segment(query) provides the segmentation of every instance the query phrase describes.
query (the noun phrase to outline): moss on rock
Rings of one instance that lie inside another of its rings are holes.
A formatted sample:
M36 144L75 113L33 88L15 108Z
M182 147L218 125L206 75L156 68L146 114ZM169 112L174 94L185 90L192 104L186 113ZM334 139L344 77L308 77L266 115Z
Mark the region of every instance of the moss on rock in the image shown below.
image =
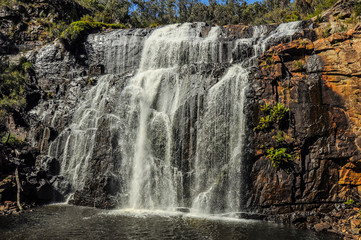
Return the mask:
M67 29L63 31L60 38L62 41L70 46L72 46L82 40L89 34L93 32L99 31L103 29L121 29L125 28L125 25L121 24L109 24L101 22L79 21L71 23L71 24Z

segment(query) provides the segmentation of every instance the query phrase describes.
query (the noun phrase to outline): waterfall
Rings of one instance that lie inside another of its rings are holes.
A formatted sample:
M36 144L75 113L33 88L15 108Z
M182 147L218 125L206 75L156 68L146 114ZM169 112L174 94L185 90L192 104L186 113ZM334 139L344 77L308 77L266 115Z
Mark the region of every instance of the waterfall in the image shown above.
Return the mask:
M203 23L189 23L164 26L146 34L141 30L121 30L99 35L92 35L88 38L89 54L91 61L103 64L106 72L97 78L97 85L91 88L73 114L72 123L50 144L49 155L59 160L61 165L61 174L71 185L73 191L80 191L96 178L107 178L116 183L111 194L120 207L172 210L177 207L188 207L196 212L205 213L241 211L242 207L240 200L245 193L242 172L242 162L246 125L244 113L249 72L258 56L268 48L271 44L293 36L299 29L300 22L282 24L269 34L266 27L253 27L253 37L235 40L229 37L227 31L220 27L211 27ZM92 174L92 163L100 161L101 176Z

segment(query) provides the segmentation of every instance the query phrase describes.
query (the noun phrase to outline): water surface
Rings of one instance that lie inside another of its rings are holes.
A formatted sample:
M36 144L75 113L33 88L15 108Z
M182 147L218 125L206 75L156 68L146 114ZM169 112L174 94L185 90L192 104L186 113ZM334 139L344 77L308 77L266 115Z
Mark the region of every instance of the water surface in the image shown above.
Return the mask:
M32 212L26 212L19 216L0 216L0 239L89 239L93 240L98 239L134 239L138 240L161 239L209 239L215 240L219 239L226 240L230 239L271 240L290 240L294 239L311 240L323 240L342 239L332 235L320 234L307 230L302 230L283 225L259 221L227 218L221 217L206 217L191 215L190 214L128 210L111 211L66 205L51 205L43 207L37 208Z

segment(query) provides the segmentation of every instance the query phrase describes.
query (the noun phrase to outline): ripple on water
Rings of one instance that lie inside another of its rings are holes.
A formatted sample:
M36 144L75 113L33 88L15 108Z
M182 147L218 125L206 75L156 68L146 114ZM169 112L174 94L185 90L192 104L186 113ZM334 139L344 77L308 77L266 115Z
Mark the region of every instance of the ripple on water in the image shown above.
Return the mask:
M312 240L316 239L323 240L341 239L331 235L320 235L310 231L297 229L282 225L253 220L237 219L228 217L199 215L188 213L126 209L112 211L66 205L51 205L39 208L31 212L27 212L19 216L0 216L0 239L7 239L11 240L24 239L89 239L93 240L100 239L134 239L138 240L161 239L185 239L218 240L237 239L268 240L278 239L291 240L293 239Z

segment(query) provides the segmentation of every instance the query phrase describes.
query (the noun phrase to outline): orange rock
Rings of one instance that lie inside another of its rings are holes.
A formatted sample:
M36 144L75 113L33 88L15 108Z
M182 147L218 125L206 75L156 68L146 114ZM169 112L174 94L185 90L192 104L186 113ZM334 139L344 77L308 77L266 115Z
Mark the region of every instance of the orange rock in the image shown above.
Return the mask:
M282 78L282 65L281 63L277 63L274 67L274 72L273 76L276 78Z
M276 63L278 63L282 62L280 57L277 55L275 54L271 57L273 57L273 61Z
M354 63L359 61L360 60L360 56L357 53L355 49L351 48L346 48L342 50L341 50L338 55L339 55L339 58L342 63Z
M361 62L357 61L359 62L352 63L354 64L349 64L348 66L352 72L352 73L357 75L361 74ZM356 74L357 73L359 74Z
M333 48L330 42L326 39L321 39L314 42L314 47L317 52L329 50L333 49Z
M340 33L336 33L332 35L329 38L328 36L328 41L332 44L345 41L345 40L349 39L349 35L348 37L347 33L342 32Z
M340 177L339 184L342 185L350 185L350 184L358 186L361 185L361 173L354 170L355 169L350 169L344 166L339 172Z

